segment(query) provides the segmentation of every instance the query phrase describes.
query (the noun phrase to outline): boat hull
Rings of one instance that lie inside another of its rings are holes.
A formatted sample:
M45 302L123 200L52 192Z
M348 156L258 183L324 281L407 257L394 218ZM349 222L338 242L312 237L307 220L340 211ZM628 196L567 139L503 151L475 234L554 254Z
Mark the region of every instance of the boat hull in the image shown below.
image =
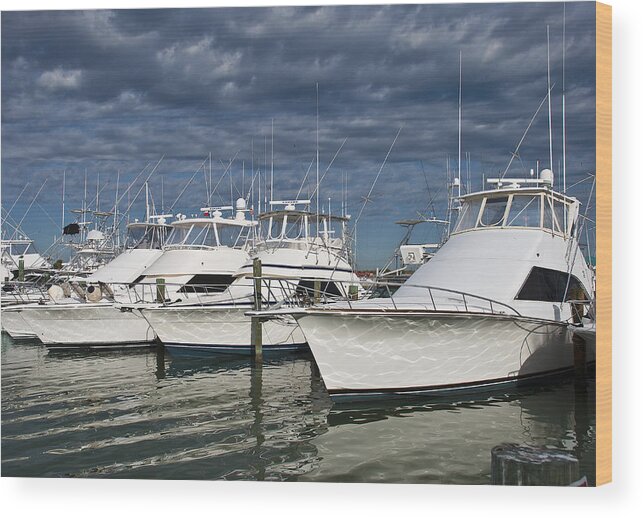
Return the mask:
M3 309L1 315L0 319L2 326L2 330L6 332L13 339L17 339L30 340L37 339L37 335L28 322L23 317L23 311L16 308L14 309Z
M65 348L70 347L118 347L151 345L156 339L154 332L138 310L122 311L116 308L111 304L74 304L43 306L27 311L23 311L24 318L42 342L49 347Z
M160 341L173 353L183 355L206 354L253 354L253 349L251 338L251 318L244 314L251 308L245 307L182 308L178 307L166 308L143 309L142 313L156 333ZM286 316L275 320L270 320L263 323L262 336L262 346L264 351L298 351L307 348L304 337L296 321L292 317Z
M322 311L297 314L298 321L308 341L330 395L336 398L409 393L443 393L465 390L487 390L492 386L558 373L574 367L572 335L565 323L489 314L420 312L361 313ZM591 351L587 360L594 359Z

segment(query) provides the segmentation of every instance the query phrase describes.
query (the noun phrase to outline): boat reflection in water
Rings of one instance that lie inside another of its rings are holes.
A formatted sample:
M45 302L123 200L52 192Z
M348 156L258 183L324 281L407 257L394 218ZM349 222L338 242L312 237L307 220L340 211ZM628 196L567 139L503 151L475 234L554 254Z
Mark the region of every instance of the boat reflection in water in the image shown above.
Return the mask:
M547 388L525 388L513 394L486 396L480 402L427 399L384 401L354 405L333 405L310 353L265 359L262 365L251 358L215 357L204 359L177 359L165 354L163 348L119 351L46 351L42 346L24 347L3 336L2 355L2 471L4 476L83 477L174 479L208 479L489 484L490 449L499 443L510 441L572 450L581 460L581 472L593 481L595 450L594 384L590 379L584 392L575 390L573 379L565 378Z

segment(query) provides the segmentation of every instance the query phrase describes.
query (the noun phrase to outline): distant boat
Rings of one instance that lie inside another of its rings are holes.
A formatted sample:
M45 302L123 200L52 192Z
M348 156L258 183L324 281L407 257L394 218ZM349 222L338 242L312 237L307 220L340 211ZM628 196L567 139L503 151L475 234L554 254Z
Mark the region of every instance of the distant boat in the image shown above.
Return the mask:
M574 318L570 301L592 301L594 292L593 273L580 251L577 237L579 225L579 200L553 190L553 173L546 168L537 179L489 179L490 189L461 196L460 214L450 237L431 259L417 270L391 297L310 307L292 312L307 339L330 395L334 397L358 397L369 395L451 392L455 390L485 389L493 385L559 373L573 366L572 332L568 325ZM595 352L590 349L587 360L593 360Z
M64 283L52 285L42 294L40 302L14 306L2 312L3 327L14 338L37 338L47 345L63 347L101 345L138 345L152 342L155 336L143 319L132 314L124 314L114 308L114 301L129 295L125 285L135 283L162 254L161 248L170 227L163 219L144 222L134 222L129 225L125 251L87 277L71 277Z

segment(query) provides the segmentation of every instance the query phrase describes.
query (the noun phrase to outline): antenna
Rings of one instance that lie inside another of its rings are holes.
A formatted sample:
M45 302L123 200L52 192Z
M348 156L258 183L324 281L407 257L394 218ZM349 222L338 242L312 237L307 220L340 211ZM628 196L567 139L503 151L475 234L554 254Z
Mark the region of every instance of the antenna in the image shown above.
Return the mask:
M317 81L316 83L316 227L317 235L319 235L319 86Z
M96 211L99 211L99 197L100 193L99 189L100 185L100 172L98 172L97 175L96 197L95 208Z
M563 194L566 194L566 111L565 98L566 94L565 89L565 56L566 48L565 50L566 42L566 6L563 2L563 32L562 55L562 156ZM564 223L566 229L567 227L567 212L565 209L564 214Z
M64 229L65 211L65 201L66 179L66 168L63 173L62 197L62 206L61 225L61 229Z
M550 42L549 31L550 27L547 24L547 73L548 95L547 94L548 102L548 115L549 137L549 166L553 171L553 161L552 138L552 123L551 100L551 89L550 66Z
M147 180L145 183L145 194L146 214L145 221L148 222L150 221L149 192L149 186Z
M270 200L272 203L273 199L274 175L274 119L271 119L271 165L270 188Z
M120 232L116 234L117 228L118 208L118 196L119 190L120 172L120 168L117 172L116 192L115 197L114 213L113 226L113 232L117 237L117 245L120 249Z
M461 129L462 107L462 53L460 50L459 55L459 90L458 113L458 196L462 195L461 194Z

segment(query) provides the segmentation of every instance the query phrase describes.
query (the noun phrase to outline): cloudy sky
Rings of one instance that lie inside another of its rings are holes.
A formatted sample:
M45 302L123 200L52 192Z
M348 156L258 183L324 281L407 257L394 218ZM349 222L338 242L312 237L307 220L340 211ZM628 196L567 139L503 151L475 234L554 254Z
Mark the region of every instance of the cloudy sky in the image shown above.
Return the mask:
M381 266L403 234L394 221L422 214L444 216L447 160L457 170L458 144L458 54L462 52L463 93L462 150L470 155L471 187L501 172L547 90L547 24L550 28L554 166L557 177L560 171L563 3L427 5L2 12L2 214L20 222L41 185L45 185L21 226L44 248L60 233L62 177L67 174L67 209L81 205L86 170L90 202L95 205L96 187L100 179L100 209L110 209L114 203L117 175L120 170L120 190L146 166L164 158L150 182L157 205L171 206L193 173L211 153L213 184L218 183L227 167L232 173L234 198L249 189L252 171L271 169L271 123L274 127L274 197L278 199L294 197L303 183L302 197L314 189L316 138L316 83L319 87L319 134L320 172L328 171L321 186L321 198L339 212L344 177L348 185L348 212L356 217L397 133L402 128L358 224L358 258L360 268ZM575 2L566 4L566 48L567 162L568 186L586 177L595 167L595 19L593 2ZM530 130L509 175L523 177L538 163L549 165L546 103ZM172 209L191 214L206 203L205 176L199 172ZM212 203L230 203L230 179L225 175ZM592 183L586 181L568 191L585 203ZM431 229L417 232L417 241L433 240ZM142 203L134 203L134 216L142 216Z

